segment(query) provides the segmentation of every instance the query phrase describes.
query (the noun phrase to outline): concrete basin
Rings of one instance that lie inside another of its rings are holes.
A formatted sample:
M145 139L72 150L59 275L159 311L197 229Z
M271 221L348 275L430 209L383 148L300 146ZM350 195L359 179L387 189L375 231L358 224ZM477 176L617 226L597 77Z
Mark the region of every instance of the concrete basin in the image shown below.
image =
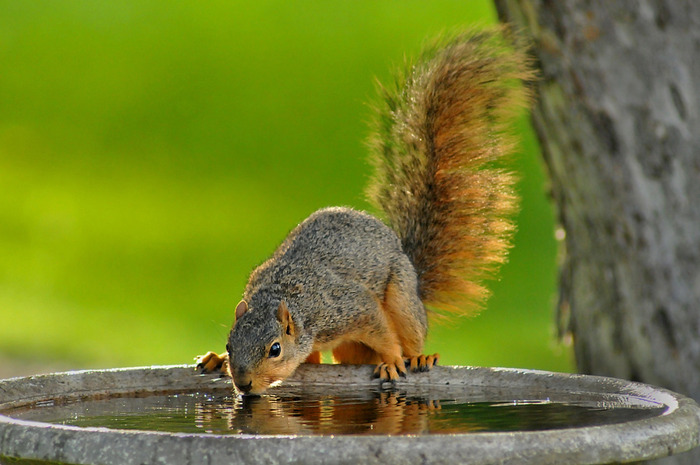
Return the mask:
M289 410L273 401L277 392L224 414L201 403L185 408L194 420L194 432L154 431L116 427L70 425L70 418L89 411L98 419L108 413L115 399L136 399L144 407L167 394L176 405L186 393L190 396L222 393L238 406L241 400L231 395L229 379L196 374L192 366L168 366L71 372L0 380L0 462L26 460L79 464L226 464L230 463L301 464L361 463L370 464L583 464L628 462L661 457L690 450L700 444L700 410L693 400L660 388L609 378L514 369L438 366L428 373L412 374L388 390L378 391L369 366L303 365L279 389L294 393L309 389L341 396L347 391L377 407L363 428L342 435L326 428L330 418L342 423L361 416L361 411L322 394L313 405ZM620 407L644 412L628 420L541 428L496 430L471 422L461 431L450 426L443 430L433 430L433 414L440 409L445 414L457 400L467 406L494 400L497 406L535 404L586 403L596 411L610 411ZM66 414L67 425L38 420L34 413L48 408L54 414ZM282 433L266 430L279 423L292 429ZM308 426L310 417L320 426ZM259 427L255 430L247 430L251 423Z

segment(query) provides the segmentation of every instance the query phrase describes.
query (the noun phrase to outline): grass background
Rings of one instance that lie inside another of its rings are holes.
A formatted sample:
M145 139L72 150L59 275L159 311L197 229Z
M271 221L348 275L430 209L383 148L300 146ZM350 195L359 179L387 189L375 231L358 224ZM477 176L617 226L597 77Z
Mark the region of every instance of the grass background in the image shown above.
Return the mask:
M126 0L118 2L64 0L28 2L0 1L0 358L18 363L57 363L72 368L184 363L208 349L221 350L249 272L272 252L290 229L316 209L333 204L368 209L362 193L369 170L364 147L376 79L387 82L393 68L418 51L424 41L447 29L496 21L489 1L407 0L204 2ZM555 296L556 249L552 208L547 199L544 172L527 118L522 116L522 146L514 167L522 179L519 187L523 200L515 246L498 282L492 283L493 296L480 316L431 329L427 350L441 352L443 364L497 365L572 371L570 348L559 346L554 337L552 312Z

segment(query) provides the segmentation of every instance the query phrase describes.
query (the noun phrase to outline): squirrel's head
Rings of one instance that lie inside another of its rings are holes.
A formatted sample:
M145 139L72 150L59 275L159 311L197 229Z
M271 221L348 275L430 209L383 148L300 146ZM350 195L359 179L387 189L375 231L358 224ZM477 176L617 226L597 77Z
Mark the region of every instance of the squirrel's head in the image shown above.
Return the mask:
M227 349L229 356L230 373L238 392L245 394L260 394L272 385L287 378L308 355L299 342L299 328L295 323L284 301L279 301L271 308L249 308L247 301L241 301L236 308L235 315L236 319L228 339Z

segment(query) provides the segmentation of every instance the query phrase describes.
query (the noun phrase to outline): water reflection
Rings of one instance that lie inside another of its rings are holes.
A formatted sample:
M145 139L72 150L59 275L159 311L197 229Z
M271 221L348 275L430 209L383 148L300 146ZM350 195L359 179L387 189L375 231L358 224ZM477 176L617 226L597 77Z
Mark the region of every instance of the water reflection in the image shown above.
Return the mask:
M236 397L228 390L108 398L68 402L57 400L52 403L43 403L2 413L16 418L69 425L191 433L277 435L336 435L340 434L367 435L443 434L479 432L531 431L611 424L653 417L663 413L666 406L629 397L583 393L563 393L558 397L543 399L534 393L481 392L472 390L430 390L421 392L385 391L362 388L353 390L333 388L332 395L326 390L296 388L284 388L260 397Z
M269 395L258 397L238 397L225 399L221 402L197 402L195 423L204 430L210 432L227 429L230 434L255 434L270 435L275 434L298 435L361 434L420 434L430 432L430 415L442 408L439 400L412 396L396 392L369 392L368 395L327 395L310 397L302 393L287 395Z

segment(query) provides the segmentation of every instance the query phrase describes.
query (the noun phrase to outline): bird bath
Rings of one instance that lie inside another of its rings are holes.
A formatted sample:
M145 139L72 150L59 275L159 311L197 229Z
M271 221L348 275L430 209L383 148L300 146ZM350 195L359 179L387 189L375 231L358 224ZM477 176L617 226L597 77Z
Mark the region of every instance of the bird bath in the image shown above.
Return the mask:
M0 380L0 463L140 464L145 463L187 464L192 463L364 463L373 464L412 463L586 464L637 461L683 452L700 444L700 409L692 399L646 385L608 378L513 369L457 367L436 367L428 373L412 374L389 389L379 390L370 366L302 365L291 379L258 398L234 397L229 379L195 373L191 365L73 372Z

